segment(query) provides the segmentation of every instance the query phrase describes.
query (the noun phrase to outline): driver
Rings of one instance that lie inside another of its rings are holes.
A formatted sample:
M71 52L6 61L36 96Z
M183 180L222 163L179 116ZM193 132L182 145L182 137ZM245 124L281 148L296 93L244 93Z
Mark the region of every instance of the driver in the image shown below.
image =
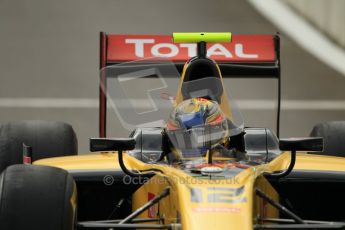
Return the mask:
M167 125L167 132L170 142L173 162L184 160L189 160L196 158L204 157L208 154L212 154L213 158L221 157L232 158L236 158L236 149L229 149L230 143L230 135L229 122L228 120L221 110L217 102L203 98L193 98L184 101L175 107L168 120Z

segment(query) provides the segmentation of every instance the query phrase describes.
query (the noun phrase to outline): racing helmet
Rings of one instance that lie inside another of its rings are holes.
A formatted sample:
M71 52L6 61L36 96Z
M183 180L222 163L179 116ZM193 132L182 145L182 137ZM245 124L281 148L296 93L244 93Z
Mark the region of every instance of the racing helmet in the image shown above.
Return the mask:
M167 122L167 134L169 138L174 156L175 158L180 159L199 157L206 155L207 151L220 144L223 144L229 141L229 126L226 118L217 102L203 98L191 98L183 101L174 108Z

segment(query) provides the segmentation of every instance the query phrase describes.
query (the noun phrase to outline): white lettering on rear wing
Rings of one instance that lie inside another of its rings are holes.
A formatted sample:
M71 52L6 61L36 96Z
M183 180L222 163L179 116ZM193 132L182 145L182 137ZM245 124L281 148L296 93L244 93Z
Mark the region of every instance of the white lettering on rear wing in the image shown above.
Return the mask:
M108 35L107 54L107 63L116 63L155 57L164 57L176 62L184 62L196 55L196 44L191 44L187 43L183 44L175 44L173 43L170 35ZM207 55L211 58L219 62L270 62L274 62L276 58L275 52L274 39L274 35L234 35L232 43L209 43L207 47Z

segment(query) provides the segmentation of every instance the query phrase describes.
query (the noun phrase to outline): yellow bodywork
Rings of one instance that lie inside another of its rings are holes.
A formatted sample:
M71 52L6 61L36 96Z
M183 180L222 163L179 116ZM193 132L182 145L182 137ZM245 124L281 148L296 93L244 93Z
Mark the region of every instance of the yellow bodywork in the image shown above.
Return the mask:
M232 117L231 106L229 102L227 92L226 94L226 89L223 87L223 93L221 97L221 101L220 105L219 105L222 111L227 117L228 119L232 120ZM186 71L190 63L188 61L184 66L182 72L181 77L179 81L178 91L177 91L174 103L174 106L176 106L182 102L183 101L182 90L182 85L184 81ZM215 65L219 73L221 81L222 81L222 85L225 85L224 84L219 66L215 62Z
M257 187L275 200L279 199L278 194L262 174L266 172L281 171L288 167L290 160L290 154L285 152L269 163L245 169L238 173L234 177L226 179L210 179L203 177L194 177L179 169L165 164L146 164L127 154L124 154L124 162L128 169L148 170L153 168L161 170L162 173L158 173L137 190L132 197L133 211L140 207L167 188L171 189L170 194L149 210L143 213L140 217L160 217L165 219L164 224L181 223L183 230L196 229L201 230L218 229L252 229L260 217L278 217L278 211L254 194ZM104 152L90 155L85 155L45 159L34 162L34 164L58 167L71 171L97 171L108 170L121 171L116 152ZM294 170L345 171L345 158L298 153ZM228 102L225 92L222 97L223 102L220 106L225 114L231 119L231 106ZM182 101L181 86L188 63L185 64L176 98L176 105Z
M253 229L253 225L259 217L278 217L278 212L264 201L254 195L254 189L259 188L271 197L278 201L278 195L271 185L262 175L263 172L278 171L283 170L288 166L290 159L290 154L286 152L277 157L276 159L267 164L249 168L244 170L231 179L210 180L193 177L181 170L167 165L153 164L146 164L125 153L124 158L125 165L130 169L140 169L142 170L154 168L159 169L164 173L159 173L152 178L133 194L133 210L135 210L144 204L149 200L149 194L155 196L159 194L166 188L170 187L170 195L164 198L149 211L144 212L140 217L152 217L152 212L155 216L158 214L165 219L165 224L174 223L181 223L184 229ZM47 165L62 168L71 171L121 170L117 160L117 152L106 152L87 155L53 158L45 159L34 162L34 164L41 165ZM296 163L295 170L345 171L345 159L337 157L298 153ZM233 191L243 189L243 192L238 195Z

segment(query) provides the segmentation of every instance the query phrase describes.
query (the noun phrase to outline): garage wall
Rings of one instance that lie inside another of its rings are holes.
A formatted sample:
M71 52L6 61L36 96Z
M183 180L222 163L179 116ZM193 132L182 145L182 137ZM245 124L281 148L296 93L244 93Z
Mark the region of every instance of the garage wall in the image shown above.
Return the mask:
M292 8L304 17L311 23L318 28L327 35L334 41L338 44L345 49L345 1L343 0L287 0L283 0L283 2Z

